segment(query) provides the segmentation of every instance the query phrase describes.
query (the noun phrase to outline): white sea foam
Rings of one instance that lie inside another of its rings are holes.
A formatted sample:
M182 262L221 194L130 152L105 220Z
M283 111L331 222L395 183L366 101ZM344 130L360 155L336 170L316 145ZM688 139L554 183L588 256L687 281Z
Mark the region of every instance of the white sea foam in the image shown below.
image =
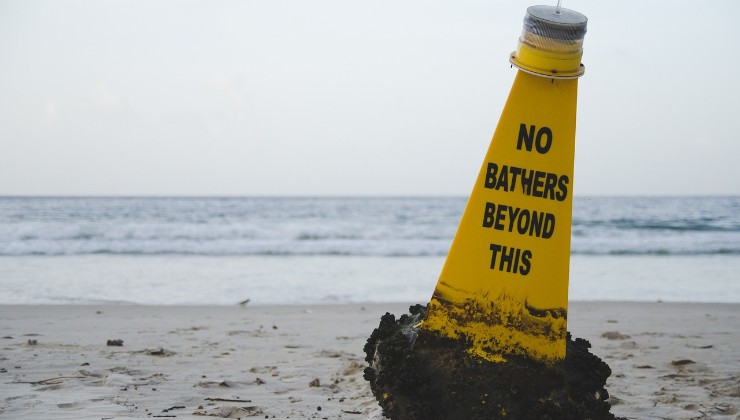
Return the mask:
M266 304L354 302L426 301L434 286L466 202L463 198L62 198L5 198L0 198L0 303L124 302L161 304L232 303L243 298ZM574 299L714 301L740 302L736 276L740 269L740 197L688 198L577 198L574 203L571 278L571 295Z

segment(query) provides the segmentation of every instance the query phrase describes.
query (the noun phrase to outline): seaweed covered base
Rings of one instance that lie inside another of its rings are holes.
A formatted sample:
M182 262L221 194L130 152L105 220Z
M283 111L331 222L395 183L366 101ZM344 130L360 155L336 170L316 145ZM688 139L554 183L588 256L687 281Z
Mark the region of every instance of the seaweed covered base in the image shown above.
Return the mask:
M608 394L604 386L611 372L607 364L589 352L590 343L583 339L568 337L565 361L561 368L554 368L520 357L509 357L505 363L487 362L470 355L464 343L415 327L424 316L426 309L422 304L410 307L410 314L403 315L397 320L393 314L385 314L365 345L366 360L370 366L364 370L364 378L370 382L373 393L383 409L384 415L392 419L406 420L417 419L614 419L607 402Z

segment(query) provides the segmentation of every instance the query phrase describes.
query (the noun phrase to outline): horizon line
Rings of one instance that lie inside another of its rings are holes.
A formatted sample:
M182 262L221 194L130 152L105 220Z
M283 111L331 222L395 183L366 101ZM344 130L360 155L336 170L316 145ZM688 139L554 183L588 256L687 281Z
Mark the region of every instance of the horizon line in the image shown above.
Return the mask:
M451 198L468 198L468 195L438 194L440 195L424 194L359 194L355 195L343 194L294 194L290 195L282 194L173 194L122 194L118 195L112 194L0 194L0 199L43 198L81 198L135 198L152 199L156 198L175 199L243 199L248 198L271 199L366 199L396 199ZM725 194L574 194L573 198L579 199L588 198L725 198L740 197L740 193L729 193Z

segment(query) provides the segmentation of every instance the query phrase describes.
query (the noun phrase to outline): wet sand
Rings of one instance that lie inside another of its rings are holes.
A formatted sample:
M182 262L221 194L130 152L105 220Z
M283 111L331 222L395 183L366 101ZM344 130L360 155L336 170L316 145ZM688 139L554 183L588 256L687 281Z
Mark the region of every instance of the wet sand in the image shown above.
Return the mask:
M0 306L0 418L189 418L203 416L273 418L380 418L380 409L363 377L365 342L386 311L400 315L408 312L408 304L355 304L351 305L267 307L263 306ZM614 415L635 419L684 418L740 419L740 304L572 302L569 311L569 329L574 336L591 340L593 353L605 360L614 371L607 384Z

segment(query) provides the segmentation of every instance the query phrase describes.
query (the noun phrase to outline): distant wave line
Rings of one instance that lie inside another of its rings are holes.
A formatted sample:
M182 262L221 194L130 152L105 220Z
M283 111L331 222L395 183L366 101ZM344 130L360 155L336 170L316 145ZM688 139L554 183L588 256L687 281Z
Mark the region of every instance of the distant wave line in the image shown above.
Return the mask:
M707 224L683 225L667 223L647 223L635 221L629 223L625 222L603 221L593 222L573 220L573 228L584 227L600 229L629 230L662 231L685 232L740 232L740 226L715 226Z
M302 256L351 256L384 257L443 257L447 255L447 251L422 250L410 251L397 250L389 251L367 251L361 252L349 250L330 249L326 250L286 250L270 249L243 251L235 250L231 251L173 250L123 250L97 249L95 250L73 251L50 251L28 250L13 252L0 252L0 257L42 256L55 257L84 255L159 256L275 256L279 257ZM697 250L678 250L656 249L639 250L621 249L589 250L572 250L570 255L601 256L611 256L615 257L624 256L698 256L721 255L740 255L740 249L728 248Z

